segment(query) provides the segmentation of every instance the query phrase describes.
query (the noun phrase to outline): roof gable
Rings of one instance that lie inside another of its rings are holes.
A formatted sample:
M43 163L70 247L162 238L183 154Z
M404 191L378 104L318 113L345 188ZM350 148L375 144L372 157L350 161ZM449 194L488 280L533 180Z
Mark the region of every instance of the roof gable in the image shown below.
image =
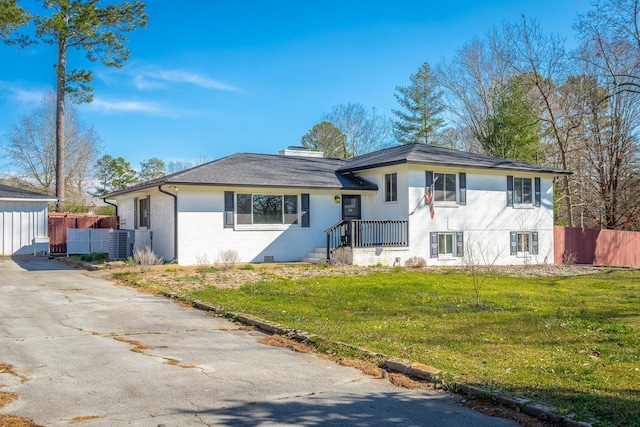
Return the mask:
M339 172L352 172L386 166L406 163L443 166L469 167L478 168L556 174L569 174L569 172L544 166L525 163L474 153L450 149L438 146L418 143L413 143L387 148L350 159L345 166L341 168Z
M9 186L0 184L0 199L9 199L13 200L22 199L33 200L48 201L52 201L52 202L57 200L55 197L31 191Z

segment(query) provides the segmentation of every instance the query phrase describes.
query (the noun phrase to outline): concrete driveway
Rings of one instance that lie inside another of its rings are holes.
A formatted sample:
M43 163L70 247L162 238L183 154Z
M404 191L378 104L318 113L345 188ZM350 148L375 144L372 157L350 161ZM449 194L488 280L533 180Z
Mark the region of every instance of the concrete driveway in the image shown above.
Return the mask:
M316 355L296 353L290 350L259 344L260 332L242 330L233 323L158 297L146 295L129 288L115 286L96 273L72 269L57 261L30 257L13 259L0 257L0 363L13 365L13 373L0 373L1 391L18 393L18 399L0 409L0 414L22 416L44 426L203 426L273 425L438 426L515 426L513 422L480 414L459 405L448 394L406 390L392 386L387 380L365 376L355 369L339 366Z

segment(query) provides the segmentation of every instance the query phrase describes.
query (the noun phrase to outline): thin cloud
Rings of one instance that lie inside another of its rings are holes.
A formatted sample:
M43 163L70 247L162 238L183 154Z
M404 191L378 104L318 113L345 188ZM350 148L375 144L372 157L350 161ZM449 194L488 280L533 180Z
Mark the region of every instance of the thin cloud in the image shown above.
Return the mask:
M47 95L47 90L31 89L25 89L14 83L5 81L0 81L0 90L5 93L5 97L23 106L34 107L40 104Z
M180 118L187 115L191 115L191 113L168 108L156 103L140 101L118 100L110 100L99 98L95 98L92 102L86 105L87 109L108 113L136 113L151 116L173 118Z
M167 88L170 84L191 84L202 88L216 90L239 92L238 88L220 81L196 73L180 70L145 70L134 75L134 83L138 89L143 90Z

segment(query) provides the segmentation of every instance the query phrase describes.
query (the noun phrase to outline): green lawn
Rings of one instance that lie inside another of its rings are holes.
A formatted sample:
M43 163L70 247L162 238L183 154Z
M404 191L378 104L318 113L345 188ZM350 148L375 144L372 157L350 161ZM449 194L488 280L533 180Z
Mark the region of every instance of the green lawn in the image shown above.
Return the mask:
M605 271L597 274L566 277L521 277L490 275L484 277L477 302L471 274L453 270L437 273L396 269L367 275L316 278L297 280L275 277L236 289L224 289L208 286L198 290L184 291L182 296L189 300L203 300L232 311L245 313L317 334L328 340L344 342L388 355L430 365L447 372L450 380L491 387L532 397L555 406L560 414L576 413L578 419L605 426L640 426L640 273L628 271ZM128 279L144 286L144 278L133 276Z

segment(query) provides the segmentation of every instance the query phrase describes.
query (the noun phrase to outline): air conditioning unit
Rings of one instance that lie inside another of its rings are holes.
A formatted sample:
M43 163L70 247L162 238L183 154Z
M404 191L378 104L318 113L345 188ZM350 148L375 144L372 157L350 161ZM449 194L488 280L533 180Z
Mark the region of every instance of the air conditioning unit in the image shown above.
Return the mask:
M108 254L110 259L115 260L123 260L132 256L133 247L135 240L135 230L121 230L111 229L109 235L109 250Z

